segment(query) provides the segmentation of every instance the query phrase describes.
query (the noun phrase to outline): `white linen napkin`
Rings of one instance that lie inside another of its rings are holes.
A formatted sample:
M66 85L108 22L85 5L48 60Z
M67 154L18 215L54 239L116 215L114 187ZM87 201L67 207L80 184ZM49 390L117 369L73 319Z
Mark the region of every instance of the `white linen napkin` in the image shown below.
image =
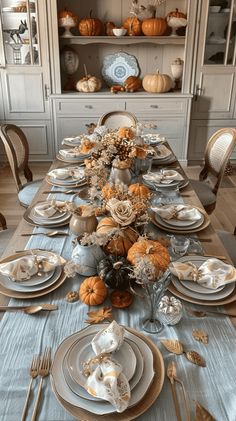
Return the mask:
M77 158L81 156L82 157L90 155L88 153L84 154L80 152L79 148L73 148L71 149L60 149L59 152L60 155L66 158Z
M197 221L201 219L203 217L202 216L201 212L197 209L193 207L179 204L181 205L168 205L152 207L151 209L155 212L163 219L168 220L172 219L185 220Z
M169 266L170 271L180 280L188 280L196 282L203 286L207 288L213 289L217 289L219 287L236 281L236 269L232 265L224 263L218 259L212 258L208 259L198 268L191 262L181 262L179 261L171 262Z
M57 212L63 211L64 206L64 202L61 202L53 200L53 201L46 202L37 204L33 207L34 213L35 216L39 216L45 218L49 218L51 217Z
M149 182L155 183L170 184L174 181L182 181L183 179L182 175L176 171L174 170L164 170L155 173L149 172L148 173L143 175L143 179Z
M11 278L12 281L22 282L31 278L31 277L39 272L48 272L54 269L55 267L60 265L60 259L55 255L49 255L46 257L38 255L29 255L13 260L9 262L0 264L0 273Z
M75 167L68 167L66 168L61 168L55 169L49 172L48 175L52 178L58 179L61 180L65 180L71 177L74 178L79 179L77 180L84 178L84 170L83 168Z
M81 135L76 136L66 137L65 137L62 142L63 145L66 142L64 141L68 141L73 144L74 142L77 146L81 141Z
M91 343L93 349L97 357L94 358L91 367L91 372L87 379L85 386L86 390L92 395L110 402L115 408L117 412L123 412L128 406L131 394L129 383L126 377L122 372L122 366L109 354L119 349L123 342L124 338L124 328L119 326L114 320L109 326L96 334Z

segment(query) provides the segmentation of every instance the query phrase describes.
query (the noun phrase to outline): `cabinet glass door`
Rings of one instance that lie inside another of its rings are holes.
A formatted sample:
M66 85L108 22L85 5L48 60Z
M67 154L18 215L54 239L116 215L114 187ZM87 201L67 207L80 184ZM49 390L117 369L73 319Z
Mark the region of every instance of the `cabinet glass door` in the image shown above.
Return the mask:
M235 0L209 0L207 28L205 42L204 65L231 65L235 63L235 45L236 23Z
M38 23L37 0L27 0L23 1L9 0L0 0L0 6L2 33L2 39L5 55L5 61L6 65L17 65L15 66L24 65L40 65L40 53L38 31Z

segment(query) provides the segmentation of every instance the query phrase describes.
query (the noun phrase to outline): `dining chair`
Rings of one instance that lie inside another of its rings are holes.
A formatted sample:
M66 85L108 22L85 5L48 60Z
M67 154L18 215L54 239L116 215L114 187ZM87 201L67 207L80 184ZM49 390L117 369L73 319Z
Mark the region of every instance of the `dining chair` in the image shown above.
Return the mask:
M22 206L28 207L39 188L42 180L32 181L33 179L32 173L28 166L29 154L29 147L27 139L24 133L18 126L11 124L4 124L0 126L0 137L3 143L9 164L12 171L18 194L18 198ZM22 184L20 176L23 173L28 183Z
M216 231L227 252L229 255L235 267L236 265L236 228L235 228L233 233L223 230L218 230Z
M236 144L236 129L232 128L222 128L215 132L210 138L207 144L204 157L204 166L199 175L199 180L190 180L192 186L199 198L208 214L210 214L214 211L216 204L218 190L222 181L228 160Z
M6 220L3 214L0 212L0 228L1 226L2 230L6 230L7 228Z
M120 127L131 127L131 126L135 127L137 123L137 119L136 118L132 113L124 111L113 111L103 115L99 120L98 122L98 126L104 125L111 129L117 129Z

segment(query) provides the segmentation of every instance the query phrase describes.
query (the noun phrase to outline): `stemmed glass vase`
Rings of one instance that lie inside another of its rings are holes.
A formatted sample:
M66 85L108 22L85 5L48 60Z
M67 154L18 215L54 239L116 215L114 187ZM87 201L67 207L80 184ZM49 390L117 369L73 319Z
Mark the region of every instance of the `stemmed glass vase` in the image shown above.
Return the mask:
M142 322L142 326L145 331L152 334L161 332L164 326L158 318L157 315L157 311L158 305L166 290L170 281L170 277L171 275L168 269L165 273L154 282L150 281L144 284L144 288L148 306L148 312L145 316Z

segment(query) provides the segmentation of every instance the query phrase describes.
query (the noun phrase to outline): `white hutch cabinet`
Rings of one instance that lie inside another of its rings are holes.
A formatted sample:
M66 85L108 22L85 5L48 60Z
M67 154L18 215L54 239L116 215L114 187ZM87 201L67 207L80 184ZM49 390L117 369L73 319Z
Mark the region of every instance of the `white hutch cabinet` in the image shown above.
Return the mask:
M193 47L194 43L198 0L167 0L161 5L157 7L157 17L164 17L171 11L178 7L180 11L187 13L188 21L186 35L178 36L125 36L121 37L107 36L100 36L88 37L80 36L77 29L72 29L73 35L66 38L62 36L63 31L58 30L58 13L66 7L81 19L89 16L89 11L93 9L93 16L97 17L104 22L113 21L117 26L121 26L124 19L130 16L131 0L77 0L50 0L50 6L48 11L49 27L50 51L52 70L52 93L51 98L52 104L55 134L55 145L58 150L63 137L86 131L86 124L97 122L99 117L104 113L113 110L126 110L134 113L140 121L157 123L157 132L165 135L179 158L182 162L186 162L192 97L191 90L191 80L194 51ZM65 92L64 88L66 77L60 64L60 52L65 45L70 46L79 54L79 67L74 77L78 80L84 76L84 63L89 73L102 79L101 70L105 56L122 51L135 56L139 64L141 78L146 74L153 73L158 69L163 73L171 74L171 64L178 56L185 61L184 70L181 90L162 94L152 94L142 91L131 93L124 93L112 94L104 82L102 90L96 93ZM152 3L152 0L143 0L142 4Z
M1 0L0 5L0 27L1 31L0 42L0 122L6 122L15 124L21 127L25 133L29 142L30 152L30 158L34 160L47 160L52 158L54 154L54 146L52 140L51 110L49 96L51 91L50 82L50 74L48 40L47 15L46 0L26 0L22 2L14 0ZM1 153L3 149L1 145Z

